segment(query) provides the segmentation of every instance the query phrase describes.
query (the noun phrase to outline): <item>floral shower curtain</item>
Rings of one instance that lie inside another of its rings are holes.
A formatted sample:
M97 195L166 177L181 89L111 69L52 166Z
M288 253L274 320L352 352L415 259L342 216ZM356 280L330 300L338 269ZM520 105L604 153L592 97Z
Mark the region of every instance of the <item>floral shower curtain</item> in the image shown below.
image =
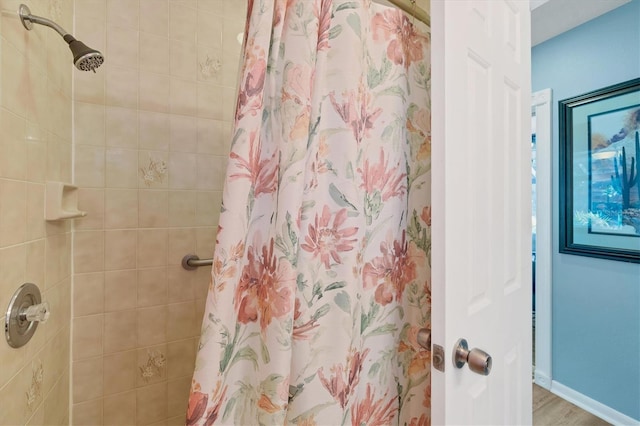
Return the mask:
M429 29L398 10L363 0L249 0L244 52L234 130L209 292L187 414L187 424L239 424L370 425L395 424L425 425L430 423L430 353L416 342L417 330L430 324L430 46Z

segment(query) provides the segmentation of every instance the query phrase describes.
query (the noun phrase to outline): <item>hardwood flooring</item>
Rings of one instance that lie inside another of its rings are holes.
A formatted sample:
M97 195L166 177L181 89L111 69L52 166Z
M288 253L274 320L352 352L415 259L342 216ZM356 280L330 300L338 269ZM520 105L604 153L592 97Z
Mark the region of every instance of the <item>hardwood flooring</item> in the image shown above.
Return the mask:
M610 424L603 420L589 413L542 388L534 384L533 387L533 426L604 426Z

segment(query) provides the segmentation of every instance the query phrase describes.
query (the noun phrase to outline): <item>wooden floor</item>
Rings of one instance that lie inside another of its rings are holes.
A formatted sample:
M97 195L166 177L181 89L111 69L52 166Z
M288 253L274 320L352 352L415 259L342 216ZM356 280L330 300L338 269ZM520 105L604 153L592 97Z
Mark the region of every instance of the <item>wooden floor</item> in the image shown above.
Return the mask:
M595 426L608 425L610 424L601 419L564 400L548 391L534 384L533 387L533 425L544 426L568 425L583 426Z

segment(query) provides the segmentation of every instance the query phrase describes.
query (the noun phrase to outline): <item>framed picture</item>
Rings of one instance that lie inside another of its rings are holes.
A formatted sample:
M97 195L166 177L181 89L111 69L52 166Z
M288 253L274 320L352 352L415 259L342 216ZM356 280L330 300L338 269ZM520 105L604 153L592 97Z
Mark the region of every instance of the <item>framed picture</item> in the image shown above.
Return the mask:
M560 252L636 263L640 262L640 78L564 100L559 102L560 178Z

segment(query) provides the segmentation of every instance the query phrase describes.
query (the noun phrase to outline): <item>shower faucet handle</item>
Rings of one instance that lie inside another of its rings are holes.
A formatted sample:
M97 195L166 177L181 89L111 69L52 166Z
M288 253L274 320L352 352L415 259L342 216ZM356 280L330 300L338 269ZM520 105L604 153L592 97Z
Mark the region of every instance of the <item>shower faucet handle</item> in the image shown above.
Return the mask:
M23 310L19 314L19 319L22 321L27 321L31 322L36 321L42 323L46 322L49 318L50 314L50 306L48 302L43 302L43 303L32 305Z

